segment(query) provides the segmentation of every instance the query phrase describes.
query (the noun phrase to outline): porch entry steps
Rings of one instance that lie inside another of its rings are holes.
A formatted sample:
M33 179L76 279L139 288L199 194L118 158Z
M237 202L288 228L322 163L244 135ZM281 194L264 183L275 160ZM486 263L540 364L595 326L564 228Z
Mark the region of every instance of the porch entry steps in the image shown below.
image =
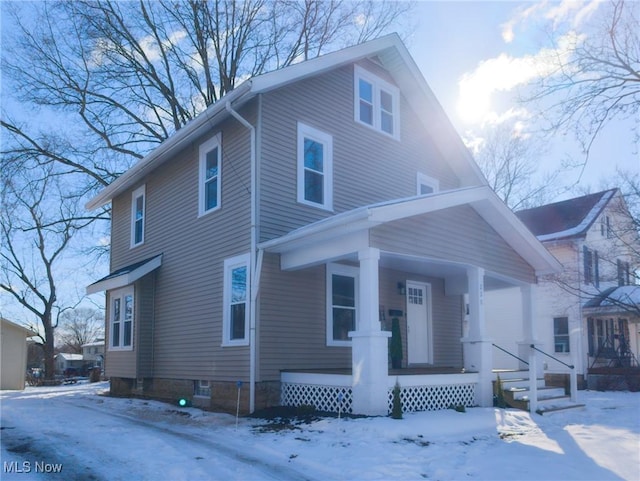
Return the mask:
M494 370L495 377L494 384L494 392L497 392L495 384L499 375L505 404L510 407L529 411L530 389L530 381L528 377L528 371L504 370ZM575 403L570 401L570 396L565 393L565 388L547 386L544 378L536 378L537 396L537 403L538 407L536 411L538 414L545 415L556 413L570 409L580 409L584 408L584 404Z

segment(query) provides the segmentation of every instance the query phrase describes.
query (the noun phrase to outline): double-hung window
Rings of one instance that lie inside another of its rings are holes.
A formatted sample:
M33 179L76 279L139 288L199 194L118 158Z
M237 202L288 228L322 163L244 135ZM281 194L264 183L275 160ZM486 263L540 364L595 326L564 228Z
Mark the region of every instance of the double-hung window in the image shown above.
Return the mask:
M374 129L398 139L399 135L399 105L400 97L398 88L387 82L361 67L355 66L354 73L354 88L355 92L354 99L355 120Z
M110 293L110 329L109 350L131 350L133 346L134 312L134 291L133 287L127 287Z
M297 200L301 203L329 210L333 208L332 202L333 150L332 136L302 123L298 123L297 157L298 175Z
M135 247L144 243L145 213L145 187L144 185L133 191L132 195L131 218L131 247Z
M584 280L585 284L591 284L598 289L599 286L599 260L598 251L589 249L587 246L583 246L583 262Z
M221 199L221 136L218 134L201 145L199 149L199 215L203 215L212 211L216 210L220 207Z
M249 345L249 312L250 292L249 288L250 278L250 256L247 254L225 260L224 265L224 294L223 303L224 307L223 320L223 346Z
M553 319L554 333L554 351L557 353L566 353L570 352L569 330L567 317L558 317Z
M337 264L328 264L327 269L327 284L326 288L327 306L327 346L350 346L351 342L348 333L357 329L358 309L358 268Z

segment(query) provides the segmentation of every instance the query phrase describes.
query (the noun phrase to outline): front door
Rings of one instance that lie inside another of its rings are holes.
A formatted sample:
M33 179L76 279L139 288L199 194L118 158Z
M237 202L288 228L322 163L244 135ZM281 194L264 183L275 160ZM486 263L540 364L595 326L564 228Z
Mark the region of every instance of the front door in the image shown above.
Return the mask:
M432 352L431 305L431 290L429 284L422 283L411 281L407 281L406 285L407 307L407 344L408 364L426 364L433 363Z

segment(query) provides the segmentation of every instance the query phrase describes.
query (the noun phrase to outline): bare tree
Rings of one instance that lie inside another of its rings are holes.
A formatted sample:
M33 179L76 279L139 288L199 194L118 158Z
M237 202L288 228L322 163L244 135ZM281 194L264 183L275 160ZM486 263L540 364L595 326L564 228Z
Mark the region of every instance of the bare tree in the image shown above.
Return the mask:
M133 162L180 128L244 79L380 35L404 21L412 6L406 2L290 0L202 1L197 0L120 2L107 0L30 4L28 16L17 3L11 12L15 30L3 46L3 71L13 81L11 95L27 105L52 109L72 126L73 141L61 141L65 136L59 129L46 126L39 132L33 122L22 123L3 112L2 126L9 135L8 151L30 155L40 161L62 163L68 170L85 175L84 185L95 187L110 182ZM54 135L56 142L48 141Z
M58 338L60 345L74 353L82 354L82 345L102 339L104 339L104 315L102 311L98 309L89 307L79 307L61 312L59 317Z
M476 161L495 192L511 209L516 210L533 207L544 204L559 194L558 180L564 168L564 164L551 173L543 173L539 171L539 160L544 154L544 149L537 140L514 129L512 125L502 124L495 127L489 132L476 155Z
M2 174L2 206L0 212L0 288L29 313L28 319L37 319L37 325L32 327L38 334L43 350L45 362L45 377L52 378L54 374L54 331L57 326L57 315L59 310L56 268L75 233L86 224L78 223L74 203L67 202L61 190L60 179L53 170L45 170L22 172L22 175L8 175L11 170L3 165ZM48 203L46 195L58 194L58 204Z
M640 3L628 2L618 0L603 4L599 7L605 11L603 15L596 15L581 35L576 34L570 43L564 36L563 41L569 47L555 49L555 57L548 59L550 64L555 66L554 71L540 78L535 86L535 93L523 100L539 104L541 114L548 120L551 131L565 132L572 129L583 146L587 162L591 146L605 125L613 119L636 119L634 134L637 141L640 136L640 121L637 116L640 111ZM560 41L555 37L556 47Z

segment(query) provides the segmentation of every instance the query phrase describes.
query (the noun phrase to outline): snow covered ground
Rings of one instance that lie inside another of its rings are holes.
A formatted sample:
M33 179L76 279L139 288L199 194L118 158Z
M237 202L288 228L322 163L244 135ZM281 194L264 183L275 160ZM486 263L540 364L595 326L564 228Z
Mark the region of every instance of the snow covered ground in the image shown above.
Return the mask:
M102 395L108 388L108 382L41 388L28 388L24 391L3 391L0 395L2 480L74 480L338 480L640 480L640 393L580 391L578 400L587 404L587 409L545 417L514 410L475 408L462 413L453 410L405 415L404 419L376 418L346 419L326 418L281 429L262 420L241 417L237 426L235 417L152 401L110 398Z

